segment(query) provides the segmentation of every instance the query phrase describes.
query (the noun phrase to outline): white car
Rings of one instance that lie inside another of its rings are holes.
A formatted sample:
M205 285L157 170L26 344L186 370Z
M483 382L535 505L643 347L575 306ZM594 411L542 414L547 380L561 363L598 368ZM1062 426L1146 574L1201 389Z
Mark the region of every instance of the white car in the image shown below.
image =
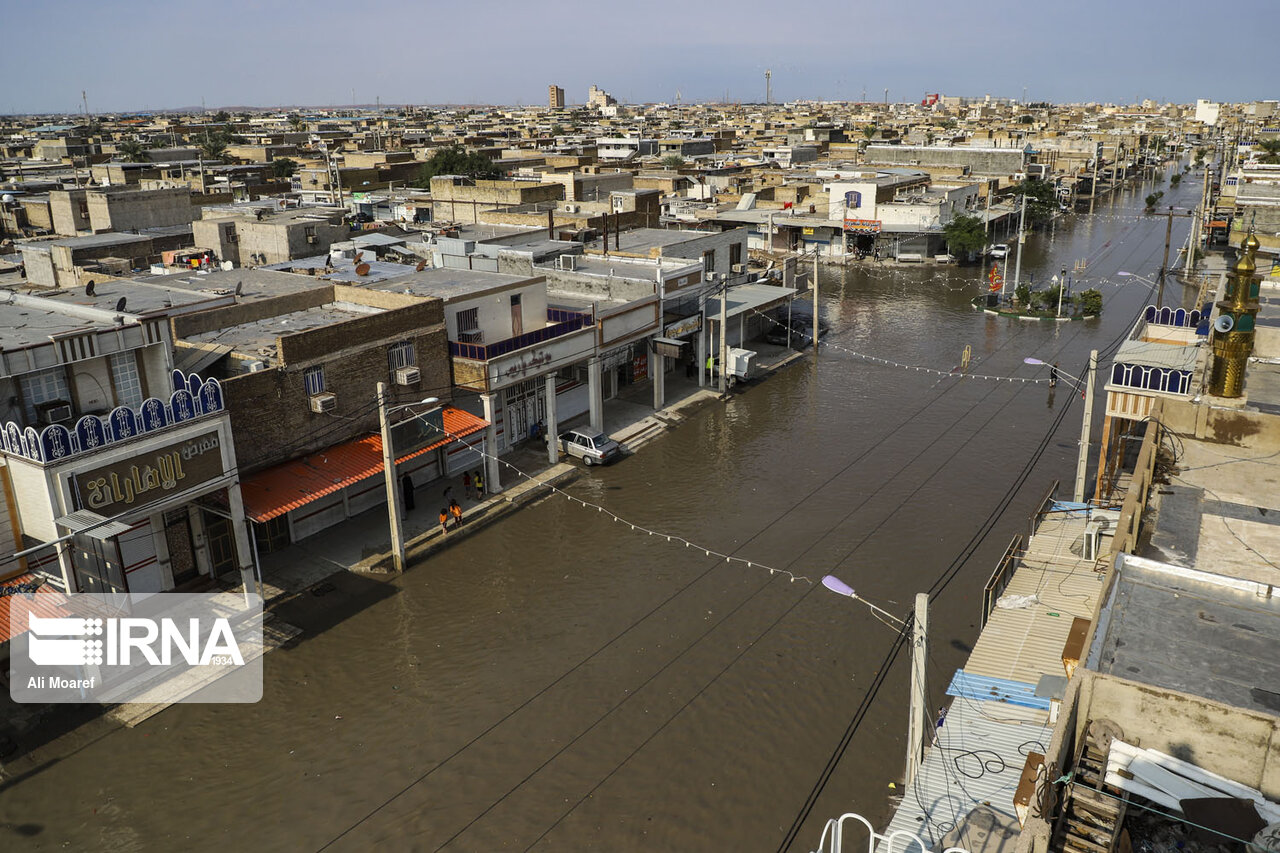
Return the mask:
M991 257L999 259L1006 258L1009 252L1009 246L1006 244L1000 243L1002 244L995 244L989 248L988 253Z
M621 448L618 443L603 433L582 429L573 429L558 435L563 451L569 456L575 456L582 459L586 466L605 464L621 455Z

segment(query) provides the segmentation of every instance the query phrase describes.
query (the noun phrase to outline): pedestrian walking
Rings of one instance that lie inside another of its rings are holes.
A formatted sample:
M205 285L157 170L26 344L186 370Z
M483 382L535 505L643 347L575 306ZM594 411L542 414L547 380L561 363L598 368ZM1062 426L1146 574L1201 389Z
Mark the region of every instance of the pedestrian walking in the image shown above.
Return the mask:
M464 472L462 480L465 494L468 500L474 499L474 493L471 475L470 472Z
M1056 361L1050 368L1049 379L1049 388L1055 388L1059 377L1058 364Z
M450 514L454 521L454 528L456 529L461 526L463 519L462 508L456 500L452 500L449 507Z
M477 499L483 499L484 495L484 480L481 473L478 469L473 476L473 480L476 492Z
M410 475L404 474L401 479L402 497L403 508L406 513L415 508L415 503L414 486Z
M443 533L447 533L448 528L449 512L448 508L441 508L439 512L439 522Z

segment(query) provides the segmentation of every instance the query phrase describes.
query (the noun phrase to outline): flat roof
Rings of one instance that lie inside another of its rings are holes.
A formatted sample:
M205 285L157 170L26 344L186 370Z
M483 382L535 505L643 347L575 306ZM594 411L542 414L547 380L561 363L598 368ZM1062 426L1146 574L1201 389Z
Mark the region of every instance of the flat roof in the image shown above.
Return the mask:
M1090 654L1091 669L1133 681L1198 696L1217 702L1270 715L1280 714L1280 657L1274 652L1280 645L1280 598L1237 587L1226 577L1180 571L1177 567L1127 555L1119 563L1119 573L1111 598L1110 617Z
M255 322L239 324L223 329L187 336L185 340L196 343L230 346L243 355L274 364L278 359L277 339L283 336L328 326L362 316L378 310L354 311L334 303L324 305L263 319Z
M732 318L749 311L763 310L797 294L797 289L754 283L749 283L730 288L727 295L726 318ZM721 312L720 297L711 297L706 300L705 314L710 321L718 321Z
M62 288L52 291L41 291L39 295L53 303L77 305L96 308L105 311L113 311L121 298L125 299L125 310L130 314L143 316L175 309L189 308L203 302L225 301L225 295L207 291L173 287L160 283L113 280L95 284L93 296L88 294L85 287Z
M45 240L21 242L16 245L20 250L29 248L37 250L54 247L69 247L73 249L138 244L151 242L152 238L146 235L111 232L88 235L74 237L65 237L52 240Z
M1199 349L1195 344L1183 345L1135 340L1130 339L1122 342L1113 361L1125 364L1149 366L1186 371L1194 370L1199 354Z
M534 281L529 277L465 269L435 268L415 272L412 267L406 267L408 274L400 277L372 284L371 289L422 296L432 296L442 298L447 302L453 299L465 298L492 290L503 289L515 284Z
M323 287L328 283L308 275L289 273L263 268L237 268L230 270L218 270L196 272L186 271L167 275L135 277L133 281L156 284L171 288L194 291L203 291L221 295L234 292L239 285L241 292L240 301L248 301L267 298Z

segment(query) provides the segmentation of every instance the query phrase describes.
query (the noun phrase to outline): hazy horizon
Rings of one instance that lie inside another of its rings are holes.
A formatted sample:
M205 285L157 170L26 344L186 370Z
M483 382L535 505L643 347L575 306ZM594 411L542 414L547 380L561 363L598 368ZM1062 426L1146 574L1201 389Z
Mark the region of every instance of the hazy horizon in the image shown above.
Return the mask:
M965 6L944 0L905 0L886 15L850 9L793 12L759 0L695 4L658 0L642 7L600 9L556 0L534 5L492 0L465 8L384 0L356 8L327 0L298 5L231 0L215 6L180 0L162 4L138 0L93 5L79 0L50 0L13 9L7 17L6 59L30 82L0 94L0 112L10 115L82 113L81 90L86 90L90 113L162 112L192 109L371 106L375 104L429 106L545 106L549 83L563 87L569 106L582 104L593 83L628 103L746 103L765 101L765 68L772 69L773 100L871 101L917 102L927 93L1067 103L1193 103L1199 98L1235 103L1278 97L1264 60L1274 51L1270 24L1280 23L1280 4L1243 0L1221 15L1204 15L1204 4L1171 0L1154 11L1101 0L1083 0L1070 9L996 0ZM1220 56L1220 72L1206 67L1205 55Z

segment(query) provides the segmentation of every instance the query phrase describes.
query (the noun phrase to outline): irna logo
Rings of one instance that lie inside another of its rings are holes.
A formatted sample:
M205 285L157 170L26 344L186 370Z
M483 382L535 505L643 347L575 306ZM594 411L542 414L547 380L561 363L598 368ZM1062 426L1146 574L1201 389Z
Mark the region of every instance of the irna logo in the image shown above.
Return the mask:
M129 666L145 663L157 666L168 666L180 660L191 666L218 664L244 665L244 659L228 620L221 617L209 620L194 618L183 620L170 617L148 618L46 618L28 612L29 625L28 656L33 663L44 666L81 666L88 665Z

